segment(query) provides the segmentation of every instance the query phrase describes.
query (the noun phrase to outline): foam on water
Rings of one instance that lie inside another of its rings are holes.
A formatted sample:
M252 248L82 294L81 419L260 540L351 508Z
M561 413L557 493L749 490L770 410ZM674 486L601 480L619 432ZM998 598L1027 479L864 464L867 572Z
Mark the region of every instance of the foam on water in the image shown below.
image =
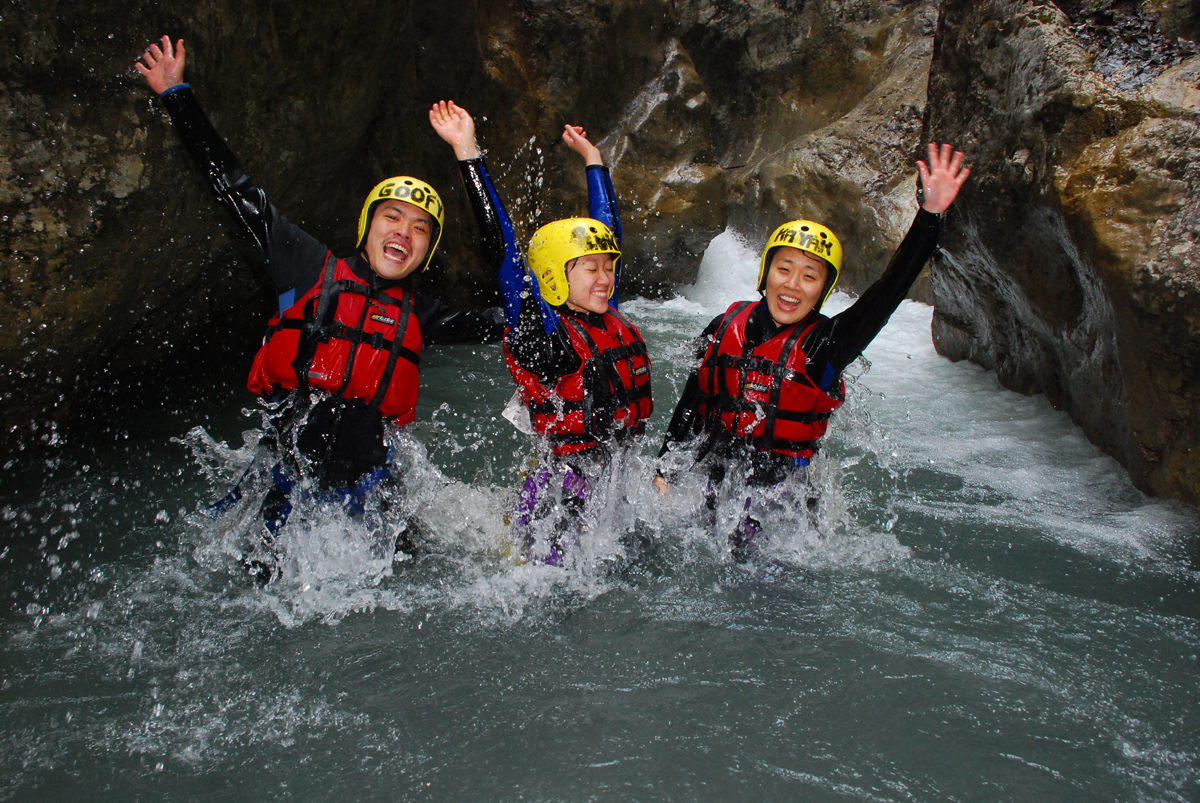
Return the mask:
M756 286L759 256L742 237L732 230L726 230L713 239L706 250L698 270L697 280L694 285L680 288L680 292L683 297L705 308L714 315L723 310L733 301L758 298Z
M939 505L939 515L978 517L1009 524L1036 520L1048 537L1117 559L1143 560L1169 557L1162 548L1194 531L1195 521L1192 509L1173 503L1147 499L1132 487L1123 469L1089 442L1067 416L1052 409L1044 396L1025 397L1000 387L994 375L968 363L951 363L937 355L928 334L933 308L907 301L865 354L874 364L864 383L882 396L873 407L874 418L889 430L887 458L897 467L927 469L949 473L969 485L998 495L989 506Z

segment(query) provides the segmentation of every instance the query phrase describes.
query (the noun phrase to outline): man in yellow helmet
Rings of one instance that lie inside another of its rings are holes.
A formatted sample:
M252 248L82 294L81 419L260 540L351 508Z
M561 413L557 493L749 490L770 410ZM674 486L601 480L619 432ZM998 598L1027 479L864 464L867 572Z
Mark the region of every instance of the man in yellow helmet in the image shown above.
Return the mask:
M761 257L758 285L763 300L738 302L713 320L700 336L696 356L698 367L690 375L665 437L659 458L672 450L694 448L698 459L708 462L710 508L726 475L743 476L752 488L790 483L802 492L807 488L805 468L818 449L830 416L844 401L843 370L862 353L887 322L934 251L942 219L970 172L962 167L963 153L929 144L929 163L917 161L924 204L884 274L848 309L830 318L819 312L838 279L842 265L842 246L831 230L814 221L798 220L783 224L769 237ZM745 560L754 548L758 524L748 514L729 539L735 558ZM731 462L745 468L744 472L727 472ZM655 481L662 493L667 489L662 476ZM743 507L749 512L755 499L749 497Z
M509 218L489 179L474 139L474 121L464 109L444 100L430 110L431 125L454 149L481 230L486 259L497 272L504 302L506 363L518 386L520 427L542 437L549 452L527 479L513 514L514 540L523 558L561 566L571 541L578 537L580 519L596 479L606 470L618 443L627 446L642 432L652 409L649 356L638 329L617 310L620 248L620 225L614 190L600 153L580 126L565 125L562 140L585 160L590 217L567 218L540 227L530 240L526 272ZM534 526L565 511L544 538L534 534Z
M353 512L361 512L367 493L388 477L389 442L385 432L385 420L401 426L413 421L419 381L418 364L424 344L498 340L504 330L498 314L459 313L408 288L405 279L427 268L441 236L444 216L441 198L429 184L409 176L395 176L377 184L364 202L358 222L356 254L337 259L327 247L285 219L252 182L209 121L184 79L185 45L165 37L147 50L137 67L164 104L188 152L207 177L219 200L234 213L265 261L280 305L252 367L247 387L267 399L282 400L267 437L283 450L281 465L274 467L275 485L264 502L265 540L273 542L291 509L290 491L301 473L313 480L321 491L335 492ZM269 572L269 557L247 557L254 571Z

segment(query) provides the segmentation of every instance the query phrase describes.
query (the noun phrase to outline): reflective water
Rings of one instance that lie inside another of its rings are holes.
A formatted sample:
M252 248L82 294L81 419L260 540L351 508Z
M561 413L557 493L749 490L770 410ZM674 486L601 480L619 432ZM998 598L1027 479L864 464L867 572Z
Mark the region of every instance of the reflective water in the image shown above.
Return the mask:
M701 481L686 474L662 500L647 485L663 427L685 378L689 338L745 286L724 279L754 271L754 257L725 235L711 248L701 282L677 300L624 305L651 345L658 407L642 455L629 455L605 487L580 558L570 570L514 563L502 522L532 449L499 414L512 390L497 347L454 347L429 353L421 409L398 457L407 470L408 507L428 546L416 560L396 564L372 551L362 523L330 509L290 528L291 575L264 590L252 587L236 564L237 515L213 523L197 512L224 493L248 460L258 414L233 375L188 403L132 416L127 424L67 440L49 459L16 463L3 478L3 713L0 798L18 800L118 799L571 800L1194 800L1200 798L1200 625L1192 554L1200 516L1187 506L1146 499L1045 400L1004 392L989 373L937 358L929 339L930 309L907 303L868 352L813 475L822 495L818 526L786 509L772 522L767 556L749 567L731 563L723 541L731 510L710 529L699 514ZM649 549L626 556L621 535L646 535Z

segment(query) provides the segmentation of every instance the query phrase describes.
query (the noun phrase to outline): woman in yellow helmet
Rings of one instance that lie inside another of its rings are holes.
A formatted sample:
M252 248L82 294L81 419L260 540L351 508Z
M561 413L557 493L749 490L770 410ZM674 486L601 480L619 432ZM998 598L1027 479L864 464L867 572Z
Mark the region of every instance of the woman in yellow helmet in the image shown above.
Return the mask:
M527 268L522 262L511 222L490 181L474 139L474 121L464 109L444 100L430 110L431 125L455 150L480 228L487 260L498 272L506 317L505 357L519 389L521 425L545 439L548 454L539 469L531 473L521 493L514 519L522 553L530 559L560 566L564 557L563 549L578 533L579 520L595 478L609 464L614 444L626 444L641 433L653 407L650 391L650 361L640 333L618 310L620 224L612 184L598 149L587 139L582 127L566 125L562 140L586 161L590 217L559 220L539 228L529 242ZM553 510L567 513L547 538L533 539L531 525Z
M150 45L137 67L166 108L189 154L208 178L220 201L232 211L266 262L279 304L252 368L248 386L253 391L280 404L273 417L273 429L263 439L278 448L279 463L270 469L275 483L264 500L262 544L251 544L244 561L261 582L273 576L275 540L293 508L293 488L303 477L324 494L342 501L352 513L361 513L369 493L389 477L389 440L384 421L402 426L413 420L419 380L417 367L423 344L498 340L503 329L497 315L454 312L439 301L413 292L405 279L427 268L442 234L443 210L439 194L425 182L405 175L381 181L368 196L359 215L356 253L337 259L329 248L284 218L253 183L209 121L184 78L185 44L163 36L160 44ZM216 509L236 502L243 492L241 483Z
M844 401L841 372L865 350L894 312L935 249L943 213L949 208L970 171L962 167L963 153L929 144L929 162L917 161L924 204L885 272L850 308L830 318L819 311L839 278L843 248L834 233L819 223L802 219L783 224L769 238L761 255L758 288L763 300L738 302L713 320L700 336L696 353L698 368L691 373L665 436L660 458L670 450L689 449L705 462L710 480L708 503L711 509L726 474L746 477L750 486L764 487L788 483L801 493L807 492L806 467L818 448L830 416ZM735 559L744 560L757 548L758 524L749 514L755 500L749 497L743 505L748 514L728 540ZM668 488L662 477L655 481L662 493ZM727 472L732 463L745 471Z

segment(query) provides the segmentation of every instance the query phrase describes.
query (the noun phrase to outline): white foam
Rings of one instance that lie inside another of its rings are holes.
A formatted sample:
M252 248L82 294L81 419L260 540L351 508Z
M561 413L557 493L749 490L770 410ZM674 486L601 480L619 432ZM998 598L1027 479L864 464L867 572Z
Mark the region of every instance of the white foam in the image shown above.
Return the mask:
M679 292L687 299L716 313L723 310L735 301L758 298L757 286L758 256L744 239L734 231L727 229L710 242L702 258L695 285L680 287Z

